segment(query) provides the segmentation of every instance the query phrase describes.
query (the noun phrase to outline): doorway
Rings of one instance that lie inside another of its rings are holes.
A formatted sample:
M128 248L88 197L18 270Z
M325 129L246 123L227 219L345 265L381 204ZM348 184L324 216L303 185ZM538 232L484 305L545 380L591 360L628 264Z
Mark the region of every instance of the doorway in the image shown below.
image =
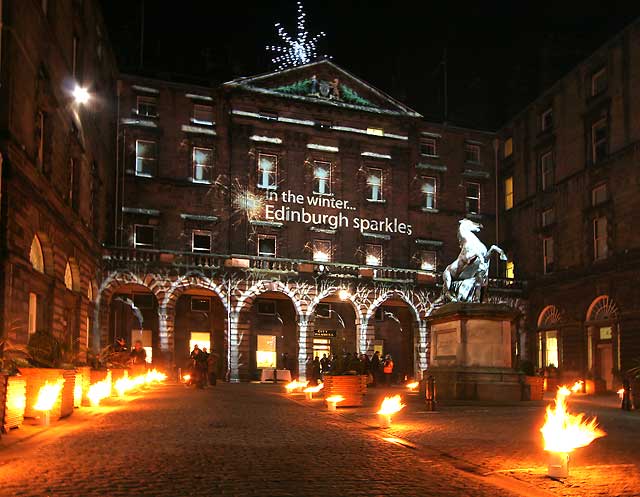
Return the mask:
M603 344L598 344L597 348L598 368L598 376L605 381L607 390L613 390L613 348L611 343L605 343Z

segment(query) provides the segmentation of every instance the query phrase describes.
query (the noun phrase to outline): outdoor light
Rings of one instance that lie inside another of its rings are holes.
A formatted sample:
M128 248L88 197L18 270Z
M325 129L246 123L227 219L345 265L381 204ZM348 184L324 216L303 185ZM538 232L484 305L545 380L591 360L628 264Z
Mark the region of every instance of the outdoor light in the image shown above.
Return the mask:
M577 393L582 391L583 389L584 381L580 380L579 380L575 382L570 389L572 393Z
M285 385L285 389L288 393L292 393L298 391L299 391L304 388L306 388L309 382L307 381L301 382L296 379Z
M42 418L42 424L46 426L50 425L50 413L58 399L62 390L64 384L64 380L60 379L55 383L51 384L48 381L40 388L36 402L34 405L34 410L41 411L43 415Z
M617 390L617 392L616 392L621 400L624 398L624 394L625 392L624 388L620 388L622 389Z
M317 393L321 390L323 389L324 385L323 383L319 383L319 384L313 387L308 387L303 390L304 391L306 400L312 400L313 398L313 393Z
M566 398L572 393L566 386L560 386L554 402L554 407L547 406L544 426L540 430L543 436L544 444L544 450L550 453L548 463L548 476L558 478L568 477L569 471L569 453L577 448L587 446L595 439L607 435L598 427L596 418L585 420L583 414L574 415L567 412Z
M78 85L76 85L73 91L73 96L76 103L82 105L86 104L91 99L89 91L85 88Z
M405 384L407 388L410 392L414 392L419 386L419 382L413 382Z
M184 374L182 378L184 382L188 382L191 378L191 375L189 374Z
M350 293L345 289L341 289L338 293L340 300L346 300L350 298Z
M330 396L325 399L328 407L329 412L330 411L336 411L337 409L337 404L345 400L345 398L341 395L334 395Z
M389 428L391 424L392 419L392 415L398 412L406 406L402 401L400 395L396 395L392 397L385 397L378 412L379 424L381 428Z

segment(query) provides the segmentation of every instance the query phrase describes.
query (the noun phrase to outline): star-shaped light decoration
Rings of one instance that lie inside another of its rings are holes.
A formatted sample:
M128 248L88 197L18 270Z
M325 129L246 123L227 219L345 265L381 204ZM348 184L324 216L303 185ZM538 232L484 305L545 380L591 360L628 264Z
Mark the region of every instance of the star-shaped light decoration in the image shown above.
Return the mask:
M266 50L276 54L272 59L278 70L282 70L311 62L318 57L316 51L318 41L327 35L323 32L311 37L306 29L306 15L303 8L302 2L297 2L298 10L297 32L296 39L292 38L284 29L280 23L276 23L277 33L284 45L276 46L266 46Z

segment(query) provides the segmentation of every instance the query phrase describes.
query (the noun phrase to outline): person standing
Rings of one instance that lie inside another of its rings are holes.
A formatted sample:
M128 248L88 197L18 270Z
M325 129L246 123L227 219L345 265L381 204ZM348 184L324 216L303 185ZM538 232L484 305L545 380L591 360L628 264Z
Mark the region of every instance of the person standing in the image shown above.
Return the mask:
M207 378L206 379L208 366L207 363L207 359L204 353L196 346L193 351L191 355L193 362L193 372L195 373L196 379L195 381L198 388L202 389L206 386Z
M325 352L320 360L320 366L322 375L326 374L329 370L329 366L330 362L326 354Z
M134 347L130 353L130 358L132 366L132 374L136 375L143 374L146 370L146 350L144 349L140 340L135 341Z
M387 387L391 386L394 364L391 355L387 354L383 366L383 372L385 379L385 383Z
M318 384L321 378L321 366L319 357L316 355L312 362L312 381L314 384Z
M208 378L210 386L216 386L217 382L217 372L219 355L212 351L208 355L207 360Z
M373 387L377 386L380 368L380 355L379 351L375 351L375 352L370 362L370 368L373 379L372 385Z

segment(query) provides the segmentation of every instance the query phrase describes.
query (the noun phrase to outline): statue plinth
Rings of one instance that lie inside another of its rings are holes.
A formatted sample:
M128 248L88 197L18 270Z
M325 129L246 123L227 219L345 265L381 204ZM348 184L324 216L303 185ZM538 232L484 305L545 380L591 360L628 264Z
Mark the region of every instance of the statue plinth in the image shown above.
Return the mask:
M507 401L517 401L521 399L522 393L520 374L513 370L515 343L515 321L519 312L503 304L461 303L449 303L434 311L427 320L430 331L430 348L429 367L425 372L425 377L431 375L436 379L438 399Z

